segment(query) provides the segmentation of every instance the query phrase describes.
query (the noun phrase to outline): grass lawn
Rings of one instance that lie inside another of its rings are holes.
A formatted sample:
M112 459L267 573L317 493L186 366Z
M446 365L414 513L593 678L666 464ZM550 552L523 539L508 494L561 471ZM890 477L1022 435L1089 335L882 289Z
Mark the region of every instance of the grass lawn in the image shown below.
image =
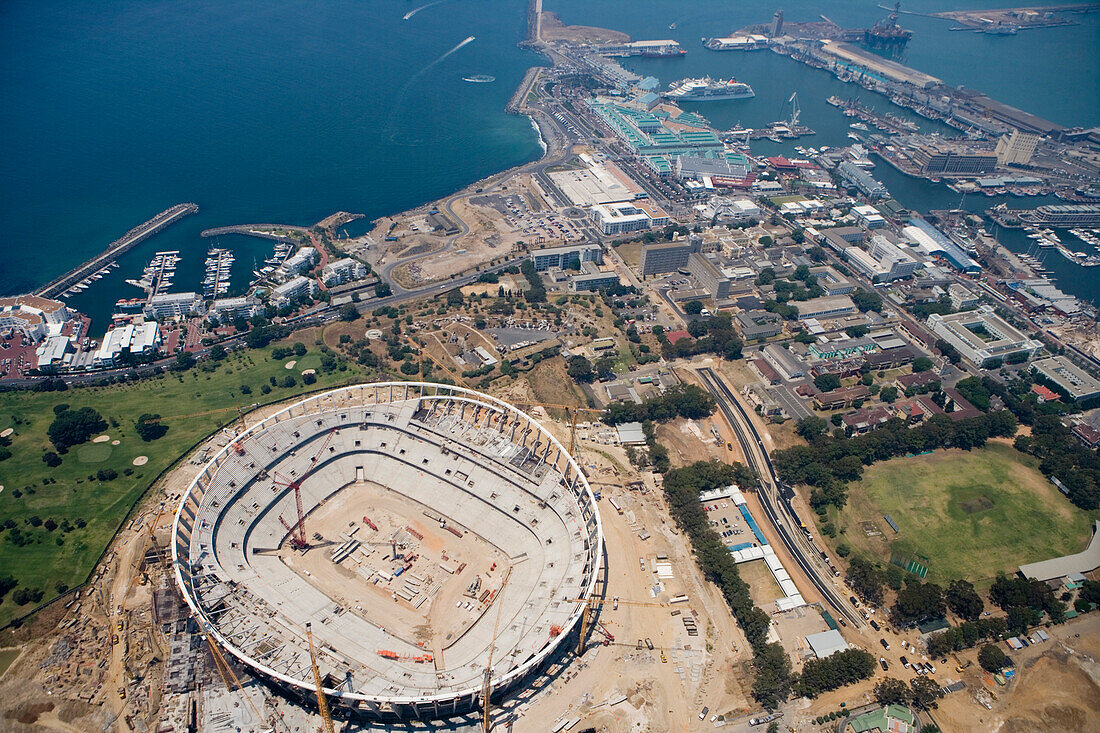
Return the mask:
M48 393L16 392L0 393L0 429L13 427L11 458L0 463L0 521L10 519L31 542L21 547L12 542L12 529L0 531L0 573L14 576L20 587L42 589L44 601L58 595L60 586L72 587L83 582L129 512L159 474L203 437L236 418L236 407L282 400L304 392L365 379L367 375L354 363L324 374L319 349L310 339L307 354L280 361L271 359L271 348L234 353L211 372L200 368L132 383ZM87 406L97 409L108 423L109 442L87 443L71 448L57 468L49 468L42 460L43 453L53 450L46 433L54 417L54 406L63 402L75 409ZM169 431L157 441L144 442L136 435L135 420L143 413L161 414ZM87 525L67 532L32 526L27 520L32 516L57 522L83 520ZM0 601L0 626L33 606L18 606L9 594ZM301 370L318 369L315 385L302 384ZM117 472L117 479L99 482L94 474L107 468ZM282 381L289 375L295 376L295 387L270 386L270 378ZM137 456L147 456L148 462L139 467L132 463ZM284 368L287 361L298 359L293 370ZM244 395L241 385L249 385L251 392ZM261 385L271 388L263 395ZM299 339L292 337L283 346Z
M1081 551L1089 541L1092 516L1075 507L1036 469L1036 460L1003 443L991 443L980 449L968 452L957 450L937 451L931 455L897 458L867 468L862 481L849 485L849 501L837 518L838 538L866 556L889 562L892 553L907 558L918 552L930 559L927 580L943 583L951 579L964 578L983 585L1001 571L1012 572L1021 564ZM882 515L889 514L901 531L894 533ZM882 534L868 536L868 530Z

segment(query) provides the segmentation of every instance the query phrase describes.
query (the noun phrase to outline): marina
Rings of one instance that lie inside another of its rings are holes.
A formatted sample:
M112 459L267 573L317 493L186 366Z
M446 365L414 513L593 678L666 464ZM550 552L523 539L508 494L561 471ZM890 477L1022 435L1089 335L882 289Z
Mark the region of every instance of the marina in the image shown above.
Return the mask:
M231 271L235 258L231 250L216 247L212 247L208 252L205 262L205 276L202 282L204 297L209 298L219 297L229 292Z

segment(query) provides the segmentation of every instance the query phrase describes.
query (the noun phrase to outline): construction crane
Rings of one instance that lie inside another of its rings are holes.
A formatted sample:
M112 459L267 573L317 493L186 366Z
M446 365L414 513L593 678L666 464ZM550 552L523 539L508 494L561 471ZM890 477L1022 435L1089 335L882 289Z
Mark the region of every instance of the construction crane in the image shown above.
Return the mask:
M211 651L219 675L229 690L238 689L246 699L259 724L263 725L265 721L263 716L241 684L239 679L231 668L214 639L208 633L204 626L200 621L199 628Z
M317 661L311 629L311 622L306 622L306 632L308 641L311 660L312 672L317 694L319 712L323 722L325 733L335 733L334 726L329 710Z
M491 706L490 702L491 692L492 661L502 607L503 603L498 603L497 612L489 650L488 659L483 679L482 696L483 718L483 732L488 733L491 729ZM511 567L507 568L500 587L493 597L498 599L510 576Z
M576 652L579 657L585 649L585 641L589 628L592 624L592 617L599 606L610 603L616 607L621 603L625 605L665 607L663 603L641 601L621 600L617 597L610 599L591 597L587 599L581 598L566 598L566 602L578 602L585 603L585 608L581 618L580 632ZM601 629L600 633L610 637L611 642L615 638L605 629Z
M577 419L580 413L591 413L602 414L606 411L600 409L588 408L567 405L540 403L515 403L522 409L528 409L532 407L551 408L564 410L568 416L570 425L570 436L569 453L581 468L582 472L587 476L587 471L584 470L581 454L581 444L578 439L576 429Z
M304 523L305 516L303 511L300 490L301 485L312 473L319 464L321 456L330 443L337 429L335 428L327 433L315 455L310 460L310 464L302 476L294 479L287 479L276 472L275 484L292 489L294 493L297 513L297 521L292 525L280 514L279 520L287 530L291 537L290 541L293 549L306 550L310 546L306 537Z
M143 559L149 542L152 538L156 527L164 511L165 503L161 502L152 520L146 526L141 529L141 545L132 564L131 579L126 592L122 598L127 598L132 591L140 574L137 569Z

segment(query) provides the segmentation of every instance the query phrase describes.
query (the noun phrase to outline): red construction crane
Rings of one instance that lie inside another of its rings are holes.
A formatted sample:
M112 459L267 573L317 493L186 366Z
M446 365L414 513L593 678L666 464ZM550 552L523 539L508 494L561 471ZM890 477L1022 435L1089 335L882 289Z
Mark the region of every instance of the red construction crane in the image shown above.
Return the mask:
M303 475L293 479L285 478L275 471L274 483L292 489L295 496L297 515L297 521L292 525L280 515L279 520L291 535L290 543L294 549L303 550L308 549L310 545L306 537L304 523L305 515L303 511L300 490L301 485L312 473L319 464L322 455L329 445L336 430L335 428L327 433L315 455L310 459L310 463Z

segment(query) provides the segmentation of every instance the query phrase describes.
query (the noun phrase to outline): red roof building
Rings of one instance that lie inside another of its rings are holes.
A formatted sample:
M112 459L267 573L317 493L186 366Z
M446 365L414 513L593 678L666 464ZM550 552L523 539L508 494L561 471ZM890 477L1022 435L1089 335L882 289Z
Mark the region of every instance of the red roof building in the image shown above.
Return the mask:
M677 330L675 331L667 332L665 335L669 342L673 344L677 343L680 339L691 338L690 334L685 330Z
M1060 396L1054 391L1043 385L1033 384L1031 387L1031 392L1037 395L1039 403L1041 404L1048 401L1054 401L1060 399Z

